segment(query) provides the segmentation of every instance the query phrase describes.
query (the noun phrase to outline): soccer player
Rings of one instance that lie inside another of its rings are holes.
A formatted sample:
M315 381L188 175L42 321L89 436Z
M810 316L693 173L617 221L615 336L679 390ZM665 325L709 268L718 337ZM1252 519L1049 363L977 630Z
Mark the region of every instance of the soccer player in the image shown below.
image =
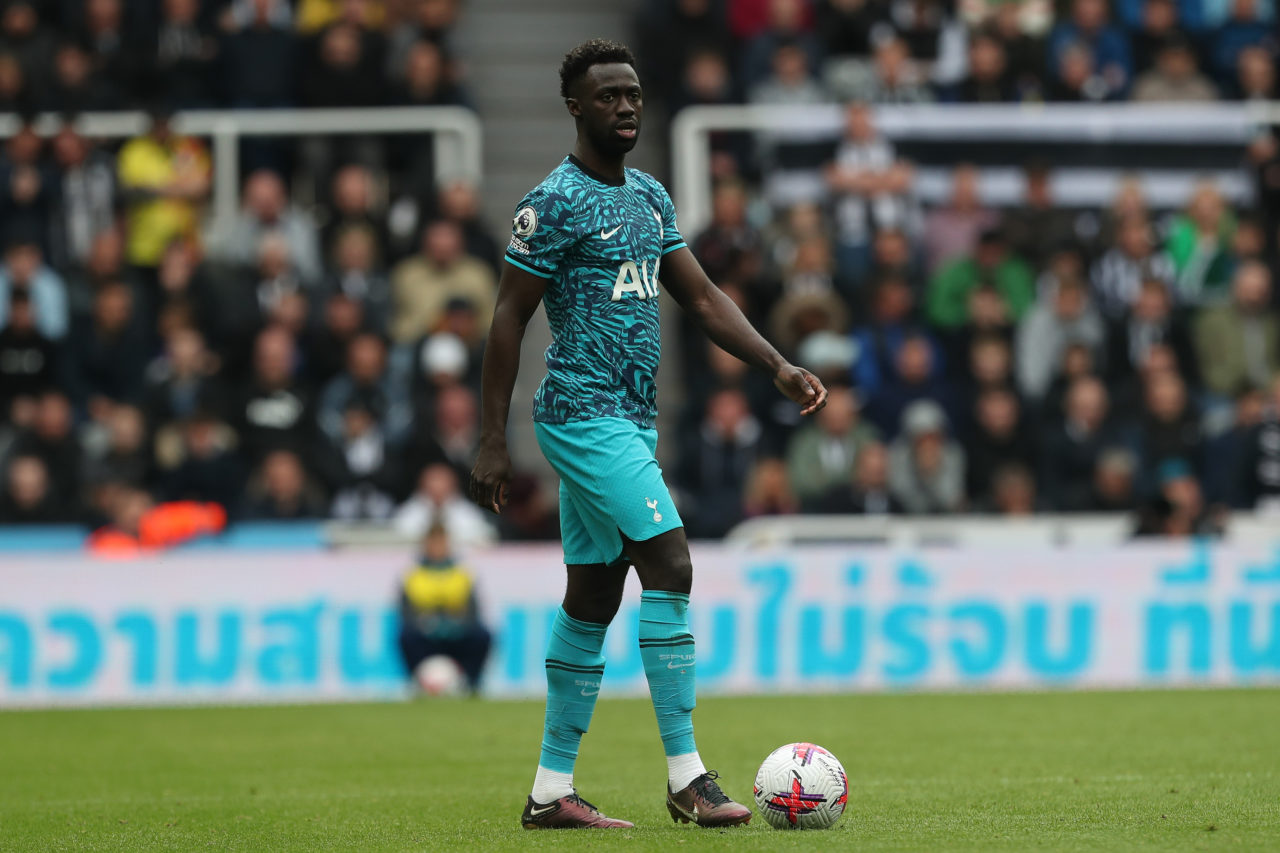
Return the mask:
M524 331L538 304L544 301L554 340L545 355L548 371L536 394L533 418L540 448L560 477L561 528L568 583L546 654L548 692L542 748L533 788L520 821L525 828L630 827L631 823L606 817L575 792L572 775L581 739L589 726L605 666L602 648L607 628L619 608L629 566L634 565L642 585L639 644L669 768L666 801L672 819L710 827L746 824L752 812L727 798L696 752L693 728L695 656L686 616L693 571L684 530L655 458L655 378L660 352L658 293L659 265L666 289L718 346L771 375L777 388L810 415L826 404L826 390L814 375L789 363L755 331L730 299L708 279L678 231L673 204L657 179L623 165L641 130L642 91L629 48L596 38L569 51L560 69L561 93L578 130L574 151L518 204L483 365L481 440L469 488L473 501L497 513L505 504L510 465L505 433Z

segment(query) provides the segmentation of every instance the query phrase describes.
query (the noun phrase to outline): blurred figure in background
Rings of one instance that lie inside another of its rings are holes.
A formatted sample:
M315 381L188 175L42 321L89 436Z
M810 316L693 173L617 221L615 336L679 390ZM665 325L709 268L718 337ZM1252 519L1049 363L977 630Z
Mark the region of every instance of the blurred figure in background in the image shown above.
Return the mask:
M247 382L239 383L230 391L230 422L238 436L241 451L250 465L257 466L266 454L277 449L288 449L308 457L314 449L316 424L311 393L297 377L298 355L296 344L290 332L279 326L268 326L259 333L254 344L252 372Z
M216 85L215 74L220 48L218 35L202 16L200 0L163 0L160 4L160 19L152 47L151 61L156 82L167 100L182 109L207 108L214 105Z
M997 212L983 205L979 193L979 171L972 164L961 164L953 170L951 195L946 205L938 207L928 213L925 219L923 241L928 268L932 272L953 259L972 255L982 234L999 226L1000 218Z
M1130 44L1125 32L1111 22L1107 0L1072 0L1069 17L1056 25L1050 37L1049 48L1052 68L1057 69L1060 82L1070 82L1063 73L1064 63L1072 51L1086 51L1092 59L1094 70L1085 89L1091 100L1115 99L1124 95L1132 81L1133 65Z
M1164 369L1153 374L1145 379L1144 409L1140 423L1142 451L1146 470L1151 471L1170 459L1181 459L1198 476L1203 469L1204 435L1201 416L1197 406L1190 400L1186 385L1176 372Z
M147 369L143 406L151 424L161 424L184 419L201 406L220 412L224 409L221 391L215 378L219 367L217 360L207 349L202 334L193 328L181 327L167 335L164 354L152 362Z
M1206 390L1225 398L1242 386L1267 387L1280 370L1280 322L1271 306L1271 273L1260 261L1240 265L1232 283L1230 304L1206 310L1198 316L1194 330L1194 338Z
M11 449L11 456L34 455L42 461L48 473L51 493L63 510L73 514L79 512L83 455L75 428L73 408L67 397L61 390L51 388L44 391L25 418L30 420L22 428Z
M1095 298L1101 311L1111 321L1122 320L1138 301L1144 281L1153 280L1171 285L1175 276L1172 260L1164 253L1155 249L1150 222L1144 216L1129 216L1119 223L1114 245L1093 265L1090 275Z
M439 190L436 199L437 213L444 219L457 225L463 231L464 249L468 255L483 261L496 271L501 248L493 238L491 229L481 216L481 197L477 186L472 182L460 179L447 181Z
M1184 36L1170 35L1156 54L1154 68L1140 75L1135 84L1132 95L1132 101L1194 103L1215 101L1218 97L1217 87L1204 75L1200 72L1192 44Z
M911 210L909 195L914 174L909 164L897 157L893 144L876 131L871 110L865 103L852 103L846 108L844 134L836 150L834 159L825 169L825 179L833 197L838 236L838 268L844 291L852 294L870 265L870 248L874 234L879 229L905 227Z
M1022 202L1013 208L1005 211L1003 229L1005 239L1013 256L1038 269L1047 265L1052 254L1062 249L1080 242L1089 228L1087 218L1083 221L1078 213L1059 201L1055 194L1053 175L1048 165L1040 161L1030 161L1023 166L1024 194Z
M54 255L63 269L81 267L88 261L95 236L115 227L118 202L114 164L109 155L100 149L68 123L63 126L53 141L53 153L61 175L58 197L58 213L53 228Z
M393 310L391 336L398 343L413 343L435 329L448 302L455 298L467 299L475 305L482 326L486 331L491 321L496 295L496 282L493 270L484 262L465 253L464 235L459 224L448 220L435 220L423 230L421 254L403 261L394 268L391 275Z
M985 505L989 511L1002 516L1029 516L1036 512L1038 507L1034 477L1028 468L1015 462L998 467L991 476L991 500Z
M69 299L66 285L60 275L45 264L38 240L35 236L20 229L8 238L3 265L0 269L0 329L8 324L7 316L12 295L20 292L26 294L34 311L35 326L39 333L50 340L59 341L66 335L70 321Z
M1181 29L1179 0L1125 0L1131 6L1141 6L1136 28L1130 19L1130 35L1135 71L1139 73L1148 71L1155 66L1158 53L1171 37L1177 37Z
M994 474L998 469L1013 467L1025 470L1034 464L1036 456L1036 432L1028 429L1017 397L1010 388L992 387L981 392L976 400L973 413L974 425L972 433L964 444L967 464L967 493L975 504L989 506L996 502L994 482Z
M335 173L328 191L329 204L328 216L320 230L320 244L331 251L336 246L338 233L352 227L359 227L371 229L376 238L377 257L384 265L390 261L391 239L386 213L383 209L375 177L371 170L359 164L348 164ZM416 226L416 210L411 217Z
M229 429L208 411L195 410L176 427L177 438L180 445L175 452L178 461L162 475L161 492L165 500L206 502L218 504L230 514L238 512L242 498L245 475L240 458L233 450L234 438Z
M883 29L872 35L873 46L871 60L850 63L831 84L846 99L878 104L922 104L932 102L934 97L921 64L914 59L906 42L892 31Z
M749 199L746 186L739 180L727 180L716 183L712 193L711 220L707 227L690 245L712 282L734 282L751 291L759 286L764 264L764 249L762 233L748 220Z
M998 103L1018 101L1020 94L1008 69L1008 58L1004 44L993 30L985 28L975 31L968 42L968 75L956 85L950 88L950 99L962 103Z
M1175 266L1177 301L1198 306L1220 304L1228 299L1233 265L1231 247L1236 225L1234 216L1218 188L1212 182L1204 181L1197 185L1185 213L1174 220L1169 229L1165 248Z
M905 509L891 490L889 484L889 453L883 444L871 443L861 449L857 456L851 481L832 488L817 501L813 511L824 514L891 515L903 513Z
M769 0L764 6L765 16L764 27L744 42L739 77L748 89L767 78L772 58L776 60L777 50L783 46L791 47L796 51L803 66L813 73L818 72L821 47L813 31L813 18L808 0Z
M801 508L800 502L792 488L788 477L786 464L780 459L768 457L758 461L747 478L743 501L743 517L750 518L769 516L790 515L799 512Z
M322 275L322 264L316 229L310 218L302 209L291 202L286 186L279 174L268 169L259 169L250 174L244 183L242 209L231 232L227 236L224 254L227 260L243 266L251 266L257 261L263 236L278 233L287 247L291 263L306 284L317 285Z
M713 392L706 400L702 422L696 432L685 435L685 443L681 450L675 478L686 498L681 510L691 538L719 538L741 519L741 500L749 475L757 460L764 452L761 422L752 414L745 394L740 389L726 388Z
M787 450L786 467L794 494L806 508L833 488L849 481L853 474L856 458L862 447L878 440L878 432L873 426L860 422L858 394L847 386L828 386L829 393L827 406L816 415L812 423L804 425L791 437Z
M943 410L950 422L958 422L958 398L955 391L945 379L939 361L939 349L932 339L923 332L913 332L904 336L896 350L892 352L889 373L885 380L869 398L866 408L866 416L887 438L896 435L903 421L903 413L916 402L927 401Z
M1234 504L1240 508L1264 510L1273 512L1280 508L1280 378L1276 378L1270 386L1267 398L1261 405L1261 411L1252 416L1246 415L1238 416L1240 433L1237 463L1234 467Z
M92 315L78 322L65 351L66 387L79 413L100 420L108 402L132 402L142 397L142 378L147 360L146 340L137 317L133 293L124 282L113 282L99 287L95 295Z
M59 351L54 342L39 332L29 292L17 289L9 296L7 317L0 317L0 424L12 417L12 409L17 400L33 401L39 393L55 384L59 375Z
M247 486L247 501L242 515L247 519L281 521L286 520L318 519L326 517L326 506L322 494L310 478L297 454L289 450L281 449L268 452Z
M386 342L373 333L360 333L351 340L347 349L345 370L329 381L320 394L317 417L320 430L329 440L339 442L350 425L344 418L351 401L356 400L374 417L381 433L388 445L398 448L409 436L412 425L412 407L388 369Z
M151 124L146 134L132 139L121 148L117 164L120 189L126 201L127 261L134 266L151 272L152 278L167 246L177 238L196 239L199 209L209 193L211 182L211 161L203 144L196 139L175 134L171 126L171 112L166 108L154 108L150 117Z
M1277 77L1274 50L1256 46L1242 49L1238 55L1236 75L1229 90L1235 98L1244 101L1267 101L1276 99L1276 87Z
M1017 374L1020 391L1031 401L1039 401L1045 397L1069 346L1076 345L1089 349L1094 365L1102 362L1106 333L1105 324L1090 300L1087 286L1080 279L1066 279L1058 282L1051 292L1037 302L1025 316L1018 328L1016 347Z
M1034 273L1027 263L1010 253L1008 244L1000 232L989 230L982 233L973 254L956 258L942 266L930 280L925 305L928 320L939 329L953 329L964 325L969 319L969 296L972 291L984 286L993 287L1003 299L1012 320L1018 321L1032 304L1035 297Z
M1117 435L1108 423L1109 399L1105 386L1095 377L1087 376L1075 379L1068 389L1065 404L1065 420L1050 428L1040 460L1043 468L1041 480L1046 499L1055 510L1061 512L1084 511L1090 507L1094 473L1099 458L1104 450L1119 443Z
M1137 459L1134 453L1124 448L1114 447L1104 451L1098 456L1093 476L1092 497L1088 510L1096 512L1110 512L1131 511L1136 508L1138 496L1137 481Z
M390 284L379 263L377 238L373 229L365 225L352 224L344 227L333 236L331 271L324 283L323 292L327 295L340 293L362 305L366 327L380 334L387 333L391 314Z
M8 461L3 482L4 490L0 494L0 523L19 525L38 525L68 523L76 520L66 507L57 500L51 490L48 469L37 455L16 455Z
M948 436L948 419L942 408L929 400L918 400L903 411L901 432L891 446L889 453L889 487L892 494L907 512L915 514L935 514L961 511L965 503L965 454L959 444Z
M95 489L109 483L133 487L150 488L155 486L155 460L145 417L139 408L127 405L113 405L105 424L105 439L86 446L85 478Z
M369 520L381 521L390 517L394 509L393 488L398 472L389 454L392 446L384 429L386 401L370 389L357 389L341 403L338 431L324 426L323 444L318 463L333 496L330 512L332 516L352 521ZM326 423L332 421L333 411L327 411Z
M1193 386L1199 386L1200 366L1197 360L1191 333L1182 314L1174 311L1169 288L1160 278L1147 277L1143 282L1131 311L1111 324L1107 335L1109 347L1106 364L1112 382L1116 384L1142 367L1154 346L1167 346L1173 353L1178 373Z
M1223 507L1206 505L1200 484L1184 460L1171 459L1162 464L1157 473L1157 490L1153 498L1140 508L1137 536L1189 537L1221 536L1224 531Z
M419 475L414 494L397 509L393 518L396 529L405 535L420 535L436 526L445 526L453 535L453 539L465 548L491 544L496 537L494 529L481 510L460 493L458 475L450 465L443 463L429 464Z
M464 566L456 560L448 531L442 524L433 524L423 538L418 562L403 580L399 596L400 622L398 646L407 674L412 678L415 670L422 662L438 654L452 658L463 672L472 696L479 692L482 674L492 641L492 635L480 620L474 577Z

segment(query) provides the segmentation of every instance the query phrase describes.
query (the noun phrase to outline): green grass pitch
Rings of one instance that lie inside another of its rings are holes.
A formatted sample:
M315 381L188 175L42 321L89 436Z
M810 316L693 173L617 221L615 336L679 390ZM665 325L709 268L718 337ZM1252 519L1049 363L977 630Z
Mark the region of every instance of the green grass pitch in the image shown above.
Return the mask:
M539 849L642 850L1280 850L1280 690L773 697L705 699L696 714L700 752L722 774L727 793L747 803L757 763L774 747L795 740L815 740L841 757L850 777L849 811L832 832L776 832L758 818L742 829L710 831L672 823L663 806L664 764L650 705L642 700L601 701L575 777L581 792L608 813L637 822L634 831L527 833L517 825L537 757L541 703L446 700L370 705L0 713L0 850L231 850L242 851Z

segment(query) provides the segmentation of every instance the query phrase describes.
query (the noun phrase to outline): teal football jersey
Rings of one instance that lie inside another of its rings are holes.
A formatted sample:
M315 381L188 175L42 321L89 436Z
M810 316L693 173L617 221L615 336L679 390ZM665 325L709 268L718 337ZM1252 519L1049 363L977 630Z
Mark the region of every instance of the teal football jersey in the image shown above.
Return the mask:
M661 353L658 298L658 276L661 257L686 245L677 228L674 207L664 187L649 174L628 167L621 183L608 181L570 155L518 205L505 261L548 280L544 303L554 339L544 355L548 371L535 396L534 421L561 423L604 417L624 418L648 429L654 426L656 414L655 377Z

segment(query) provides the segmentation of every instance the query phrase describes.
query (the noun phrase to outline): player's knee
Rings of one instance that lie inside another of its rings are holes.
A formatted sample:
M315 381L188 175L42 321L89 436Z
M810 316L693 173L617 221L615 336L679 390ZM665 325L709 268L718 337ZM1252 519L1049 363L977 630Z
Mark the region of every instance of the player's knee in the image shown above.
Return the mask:
M598 624L610 624L619 609L622 597L622 588L613 589L610 584L589 589L572 590L567 593L563 605L567 614L576 620Z
M687 594L691 591L693 573L693 568L690 556L686 553L678 558L672 568L672 588L668 591L679 592Z
M646 584L646 589L650 589L687 594L691 591L693 570L692 563L689 556L687 552L667 558L658 570L650 573L650 583Z

